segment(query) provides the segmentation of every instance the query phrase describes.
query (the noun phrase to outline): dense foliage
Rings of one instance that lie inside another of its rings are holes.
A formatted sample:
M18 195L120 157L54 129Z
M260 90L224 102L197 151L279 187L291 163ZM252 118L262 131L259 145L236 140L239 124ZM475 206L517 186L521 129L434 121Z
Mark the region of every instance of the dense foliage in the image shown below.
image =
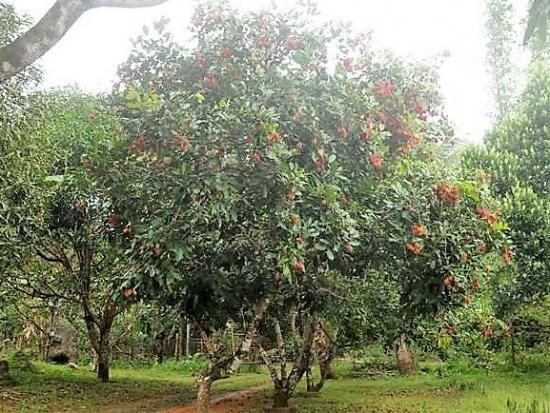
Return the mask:
M163 360L166 352L181 356L184 322L204 355L196 364L199 410L207 413L211 383L235 373L244 359L263 359L273 380L275 407L285 407L300 380L305 376L308 390L319 390L332 375L330 364L334 357L376 343L395 350L401 372L415 369L408 347L412 342L447 359L456 351L489 368L493 350L503 348L514 327L498 319L513 311L535 325L543 325L532 303L547 302L550 291L547 254L550 229L547 179L549 84L548 65L536 64L516 112L510 105L483 145L458 152L440 95L436 68L373 49L369 36L356 34L346 25L332 22L319 26L311 4L283 13L276 9L243 14L221 2L201 2L196 8L187 45L177 43L162 20L135 40L130 56L120 67L115 88L108 96L89 96L75 90L33 92L31 80L40 79L34 68L0 85L2 99L0 157L0 327L7 342L26 331L35 336L42 358L47 359L52 336L61 325L71 324L80 331L79 346L92 352L99 378L107 382L114 353ZM2 5L0 31L8 42L29 22ZM313 363L319 364L320 382L314 384ZM507 2L491 2L497 9Z

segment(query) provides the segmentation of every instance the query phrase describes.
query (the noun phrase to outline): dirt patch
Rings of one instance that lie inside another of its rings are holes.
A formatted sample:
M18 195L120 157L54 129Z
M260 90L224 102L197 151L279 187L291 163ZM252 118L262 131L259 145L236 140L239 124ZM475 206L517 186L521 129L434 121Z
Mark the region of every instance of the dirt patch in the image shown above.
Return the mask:
M143 412L147 411L152 408L173 404L169 401L170 400L166 401L167 397L151 397L146 400L128 401L114 404L110 404L109 406L102 409L100 413L109 413L132 412Z
M262 387L256 387L245 390L229 393L213 398L211 402L211 413L245 413L264 405L266 401L265 394ZM196 408L194 402L193 404L181 407L177 407L154 412L157 413L196 413Z

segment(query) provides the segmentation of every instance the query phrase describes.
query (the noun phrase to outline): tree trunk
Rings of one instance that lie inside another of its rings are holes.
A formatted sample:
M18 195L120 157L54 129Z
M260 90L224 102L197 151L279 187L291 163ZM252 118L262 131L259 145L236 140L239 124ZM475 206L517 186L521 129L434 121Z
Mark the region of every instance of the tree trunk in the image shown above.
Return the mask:
M197 413L209 413L210 399L210 394L211 386L214 380L211 376L203 376L198 379L197 406Z
M330 359L324 361L320 366L321 370L321 374L322 374L325 380L331 380L336 379L336 375L333 370L332 367L332 357L328 358Z
M320 373L320 380L314 387L312 391L316 392L320 392L324 386L326 380L330 380L336 378L331 366L332 357L321 361L319 361Z
M109 332L108 332L101 335L100 341L99 348L97 352L97 375L98 379L105 383L109 382L110 376L110 354L111 352L109 340Z
M289 406L289 400L290 396L289 394L289 390L286 386L282 387L278 385L277 384L274 388L273 397L273 408L277 409L277 408L281 409L282 408L288 408Z
M313 372L311 367L309 367L306 372L306 391L309 392L314 392L318 391L317 389L317 385L315 385L313 376Z
M395 352L397 365L398 369L401 374L409 374L416 371L416 364L412 355L409 349L405 340L404 336L400 336L395 346Z
M7 360L0 360L0 384L8 384L12 381L11 377L9 373L9 364Z
M255 311L251 320L244 338L238 349L230 354L220 358L220 354L217 354L219 349L211 343L207 332L200 323L194 320L201 337L201 345L206 347L210 364L207 370L198 378L197 383L198 390L197 397L197 413L208 413L209 409L210 391L211 386L214 381L225 378L238 371L242 359L250 353L257 329L260 322L271 301L271 295L266 295L259 300L255 307Z

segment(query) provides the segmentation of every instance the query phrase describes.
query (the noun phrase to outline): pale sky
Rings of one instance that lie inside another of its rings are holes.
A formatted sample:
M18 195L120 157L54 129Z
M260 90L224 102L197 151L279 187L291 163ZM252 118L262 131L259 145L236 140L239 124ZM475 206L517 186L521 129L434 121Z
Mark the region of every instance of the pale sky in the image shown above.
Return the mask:
M490 125L490 114L493 108L485 62L484 0L317 0L323 17L350 21L356 30L366 32L372 30L374 43L378 47L391 49L397 54L419 58L429 58L447 51L450 55L441 68L442 90L446 100L447 113L455 125L458 138L471 141L480 141L484 132ZM58 86L76 84L86 91L108 91L116 75L116 68L127 56L131 47L130 40L138 35L144 25L151 24L163 16L170 17L172 32L184 39L186 29L189 25L194 1L188 0L172 0L160 6L144 9L99 9L90 11L82 17L62 40L40 60L45 72L46 86ZM6 0L16 6L17 11L28 13L37 21L55 1L53 0ZM270 7L272 0L232 0L233 4L242 9ZM294 0L276 0L283 7L289 7ZM515 0L519 7L523 7L524 0Z

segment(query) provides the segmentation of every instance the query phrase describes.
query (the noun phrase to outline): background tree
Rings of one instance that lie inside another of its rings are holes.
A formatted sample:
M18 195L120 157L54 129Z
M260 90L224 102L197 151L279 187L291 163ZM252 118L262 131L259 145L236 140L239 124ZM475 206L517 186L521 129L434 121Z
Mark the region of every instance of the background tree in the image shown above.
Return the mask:
M549 292L550 282L547 259L548 243L547 239L548 227L547 213L549 192L548 181L549 172L547 166L549 134L547 122L549 115L550 72L545 62L539 62L532 67L529 81L520 101L518 109L507 120L503 120L485 137L485 146L473 147L465 152L464 163L468 168L476 168L490 175L491 190L502 200L502 209L503 217L510 227L510 234L514 249L516 267L512 267L511 278L501 286L501 292L507 291L503 297L502 303L517 305L542 297Z
M79 305L91 344L98 357L98 377L104 381L108 381L110 352L109 335L114 319L121 309L116 302L122 298L122 288L114 286L112 274L120 271L121 262L109 240L117 226L109 219L111 203L94 178L94 168L110 161L108 148L119 138L120 132L117 122L93 99L76 94L53 93L35 98L37 102L43 102L40 118L33 120L41 126L26 131L31 135L35 132L40 138L27 143L16 141L10 143L20 145L13 153L26 154L10 163L9 190L4 205L7 212L3 217L7 224L5 242L12 253L12 264L4 281L9 287L42 299L59 299ZM49 268L42 272L43 264L49 264ZM32 109L25 116L32 119ZM36 260L42 261L42 266L37 267Z
M550 0L530 0L527 24L523 41L524 45L528 45L536 37L541 45L545 45L547 40L550 17Z
M492 81L492 86L491 88L497 109L497 119L506 116L512 108L516 95L518 69L515 58L513 56L514 47L518 43L517 36L517 31L514 22L514 9L511 0L486 0L486 28L488 36L487 51L487 61Z

